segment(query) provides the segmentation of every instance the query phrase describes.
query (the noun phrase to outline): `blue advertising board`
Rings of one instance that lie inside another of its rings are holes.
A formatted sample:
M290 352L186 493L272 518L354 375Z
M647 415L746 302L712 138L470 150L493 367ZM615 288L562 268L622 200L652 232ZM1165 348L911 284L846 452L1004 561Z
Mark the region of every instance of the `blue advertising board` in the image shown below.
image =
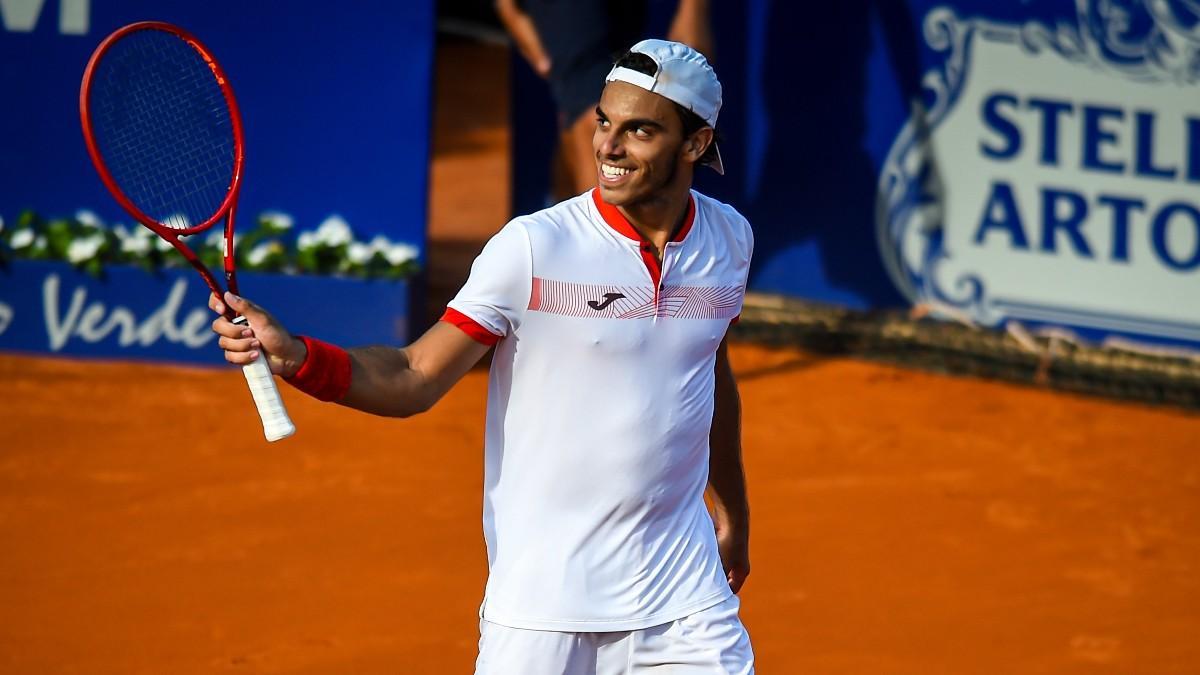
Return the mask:
M209 326L216 315L206 307L210 291L191 268L169 268L150 273L136 267L113 266L98 279L65 263L17 260L0 270L0 348L13 351L70 356L115 356L126 359L206 364L223 364L223 355ZM408 336L408 299L403 282L310 276L239 273L239 283L255 291L255 301L266 307L294 333L313 335L338 344L406 344Z
M713 3L717 66L726 99L718 125L727 175L697 172L698 188L734 205L751 220L757 237L750 287L863 309L923 304L989 326L1012 320L1068 326L1089 339L1128 335L1144 341L1200 346L1200 7L1188 0L1034 0L1000 3L983 0L849 0L832 4L752 0L744 3ZM546 131L518 123L515 163L543 167L550 143L526 141ZM526 107L551 105L528 70L518 70L515 120L527 119ZM518 210L538 209L546 189L537 176L518 171L513 203Z
M255 2L163 0L1 0L0 5L0 185L0 222L11 229L21 213L29 210L47 218L71 217L81 211L106 223L131 223L99 181L87 155L80 130L78 98L83 69L96 45L115 28L138 20L159 20L179 24L204 42L224 67L237 97L245 128L246 160L239 207L239 231L252 227L256 216L267 211L295 225L295 231L313 230L330 219L347 224L361 241L379 235L424 250L427 206L434 15L433 0L331 4L308 0ZM28 300L41 302L45 276L28 288L15 286L30 274L28 265L23 274L0 274L0 299L10 307ZM76 353L121 356L148 356L134 347L103 340L80 345ZM278 299L277 312L287 313L311 298L284 293ZM387 308L408 307L406 283L380 284L402 296ZM0 348L10 344L22 318L19 313L0 338ZM241 282L247 296L254 297L257 283L249 278ZM294 282L321 285L321 279ZM168 358L190 360L186 353Z

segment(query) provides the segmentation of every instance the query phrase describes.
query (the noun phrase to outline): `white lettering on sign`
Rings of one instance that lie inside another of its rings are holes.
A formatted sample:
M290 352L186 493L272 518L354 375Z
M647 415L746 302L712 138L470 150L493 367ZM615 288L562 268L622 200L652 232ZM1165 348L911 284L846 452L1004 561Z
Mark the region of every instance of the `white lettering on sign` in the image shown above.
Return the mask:
M208 328L210 322L206 310L193 307L181 324L177 318L187 287L185 279L176 280L163 303L141 322L132 311L122 306L107 307L99 301L88 302L86 286L75 287L65 312L60 311L60 279L56 273L46 276L43 285L43 305L50 351L59 352L73 336L89 343L100 342L116 331L119 346L149 346L163 339L193 348L203 346L215 336Z
M45 4L45 0L0 0L0 20L7 31L14 32L32 32L37 24ZM90 0L59 0L59 32L68 35L83 35L88 33L90 25Z

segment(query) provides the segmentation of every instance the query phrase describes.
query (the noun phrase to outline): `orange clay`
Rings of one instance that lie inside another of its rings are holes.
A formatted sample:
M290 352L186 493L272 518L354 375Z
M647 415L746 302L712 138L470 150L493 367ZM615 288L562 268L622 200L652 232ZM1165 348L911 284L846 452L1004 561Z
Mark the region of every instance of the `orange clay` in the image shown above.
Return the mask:
M0 373L7 401L0 409L0 673L470 673L486 562L480 522L485 371L475 370L429 413L406 421L374 418L283 390L299 432L286 442L266 444L239 372L2 355ZM740 344L731 350L744 401L746 463L753 507L752 574L743 593L744 611L763 673L1087 673L1106 663L1116 672L1185 673L1200 663L1200 534L1200 417L1183 413Z

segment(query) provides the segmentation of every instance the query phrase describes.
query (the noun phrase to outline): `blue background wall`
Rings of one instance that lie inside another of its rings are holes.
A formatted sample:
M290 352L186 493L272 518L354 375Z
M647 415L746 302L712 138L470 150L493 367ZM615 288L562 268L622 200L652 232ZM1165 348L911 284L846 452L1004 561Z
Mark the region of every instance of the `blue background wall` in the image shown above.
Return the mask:
M103 37L127 22L152 19L177 23L192 32L211 49L228 74L238 99L245 126L247 160L239 212L244 220L268 208L293 214L298 228L313 228L331 213L340 213L360 236L379 233L424 247L433 49L433 1L332 3L303 0L288 1L91 0L86 34L62 34L59 29L60 0L45 0L33 32L0 31L0 214L8 222L26 207L48 217L65 216L85 207L108 221L129 221L99 182L84 149L78 114L78 88L87 59ZM37 0L9 0L27 4Z

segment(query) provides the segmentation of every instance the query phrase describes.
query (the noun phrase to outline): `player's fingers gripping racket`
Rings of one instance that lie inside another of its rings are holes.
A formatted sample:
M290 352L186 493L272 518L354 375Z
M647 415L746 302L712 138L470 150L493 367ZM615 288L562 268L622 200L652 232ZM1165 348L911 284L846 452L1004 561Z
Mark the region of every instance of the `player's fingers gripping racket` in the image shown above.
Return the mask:
M106 187L131 216L174 246L201 275L214 294L224 297L219 283L182 239L206 230L224 219L224 271L228 290L238 294L234 258L233 224L243 165L243 141L241 123L233 93L223 71L204 46L189 33L173 25L157 22L141 22L122 27L104 40L94 52L85 70L80 97L82 125L89 154ZM289 437L296 430L284 407L266 359L262 356L242 368L259 411L268 441ZM226 307L227 318L238 324L246 321Z

